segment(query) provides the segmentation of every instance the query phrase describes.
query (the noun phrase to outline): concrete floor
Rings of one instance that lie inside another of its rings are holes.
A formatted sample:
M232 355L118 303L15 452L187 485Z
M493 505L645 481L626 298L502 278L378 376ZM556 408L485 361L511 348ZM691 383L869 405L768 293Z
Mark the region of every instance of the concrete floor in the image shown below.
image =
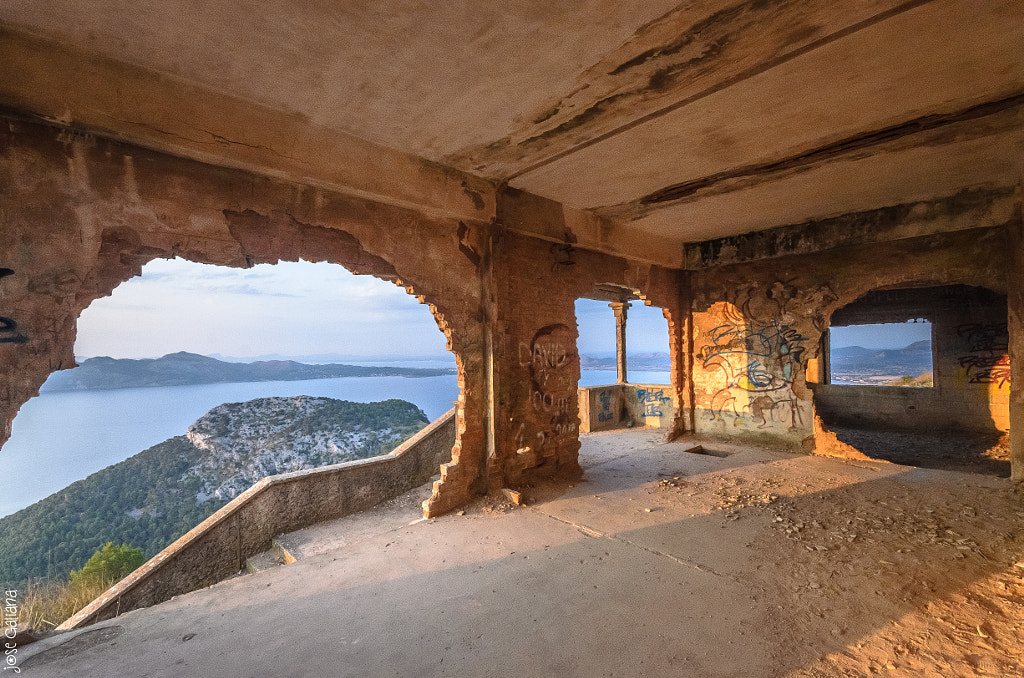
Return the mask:
M744 446L704 443L717 456L686 453L695 441L663 444L656 430L585 435L581 460L587 471L583 481L526 488L527 507L483 501L458 514L417 521L414 501L398 501L360 518L350 517L287 537L300 556L299 562L236 579L23 648L21 664L32 676L649 676L768 676L884 674L1011 675L1021 656L1020 629L994 628L991 615L977 625L1004 637L979 663L936 630L935 642L903 657L889 631L919 612L930 619L941 605L983 581L1024 600L1024 569L1013 569L1024 553L1015 538L1024 523L1009 481L983 476L796 455ZM965 541L957 544L922 527L911 535L917 510L929 520L937 510ZM886 527L893 511L870 512L888 500L899 503L902 528ZM972 625L972 614L993 614L989 606L955 613ZM928 579L920 590L900 578L912 570L910 578ZM851 518L825 526L842 508ZM975 514L956 522L968 500ZM966 661L975 673L952 673ZM912 564L901 547L914 544Z

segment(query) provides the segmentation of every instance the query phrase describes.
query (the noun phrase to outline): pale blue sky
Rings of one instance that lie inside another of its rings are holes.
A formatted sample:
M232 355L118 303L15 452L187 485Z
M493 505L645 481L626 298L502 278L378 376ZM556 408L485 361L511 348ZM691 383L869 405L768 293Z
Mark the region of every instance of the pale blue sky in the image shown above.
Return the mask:
M290 262L239 269L196 264L179 259L155 260L144 266L142 275L119 285L110 297L99 299L83 312L78 324L77 355L87 357L103 355L120 358L156 357L181 350L198 353L247 358L273 354L296 356L331 354L369 358L386 355L449 357L444 338L427 307L396 285L366 275L356 276L337 264Z
M615 317L607 301L581 299L576 302L576 313L579 330L578 349L580 353L593 356L615 352ZM627 312L627 330L626 345L629 354L644 353L669 353L668 326L661 308L645 306L641 301L632 302Z
M875 349L900 349L918 341L931 339L931 324L927 322L918 322L914 323L898 323L870 324L836 327L830 328L830 344L832 348L838 348L850 346L858 346Z
M87 357L102 355L123 358L155 357L178 351L249 358L275 354L298 357L332 353L353 360L386 356L448 357L444 339L426 306L394 284L368 276L355 276L341 266L325 263L289 262L238 269L197 264L178 259L157 259L143 267L143 274L119 286L111 296L96 301L80 316L76 355ZM832 329L832 346L860 345L869 348L899 348L931 336L929 323L904 323L895 325L865 325ZM583 299L576 302L580 353L594 355L615 352L615 320L607 302ZM627 344L630 353L668 352L667 323L660 309L634 302L628 311Z

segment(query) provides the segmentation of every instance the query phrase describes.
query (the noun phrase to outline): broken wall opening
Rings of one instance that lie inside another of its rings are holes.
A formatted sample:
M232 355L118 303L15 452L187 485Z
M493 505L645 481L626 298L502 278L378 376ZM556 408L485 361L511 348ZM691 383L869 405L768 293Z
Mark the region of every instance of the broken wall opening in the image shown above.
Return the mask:
M855 384L822 383L813 385L815 407L820 420L843 441L869 456L910 465L956 469L1010 476L1008 443L1010 371L1008 352L1007 305L1006 296L984 288L961 285L875 290L833 313L830 321L833 326L851 326L883 323L903 323L914 318L930 322L933 388L904 388L889 383ZM835 372L834 364L824 370Z
M580 348L581 374L579 393L580 432L639 427L667 428L673 425L675 412L671 383L672 359L667 311L652 304L635 291L609 285L599 286L595 295L604 299L579 298L575 303ZM596 343L591 335L601 332L603 341ZM585 352L594 346L601 348L591 356Z
M101 545L111 540L145 549L147 557L158 552L263 477L388 453L406 438L449 410L460 392L452 357L445 353L446 337L437 331L437 321L403 290L389 282L362 275L360 281L342 265L285 261L245 269L158 259L142 266L142 275L120 285L84 310L77 324L92 342L77 346L76 354L149 360L116 364L112 358L102 357L84 364L88 374L77 377L75 369L52 373L41 394L28 402L14 419L12 438L3 445L13 492L2 497L0 517L75 484L72 492L62 494L64 505L110 509L112 516L100 522L91 522L88 535L79 530L73 511L62 517L58 509L50 520L69 520L62 533L79 537L44 543L30 576L65 580L69 569L79 567ZM354 346L339 345L342 328L325 321L333 315L370 333L373 347L400 353L401 344L384 344L384 328L373 327L374 316L386 315L407 330L399 335L431 333L430 347L447 374L419 375L401 370L422 360L396 361L376 371L359 362L381 363L371 360L319 360L308 353L357 352ZM169 489L138 483L101 486L98 477L77 483L89 474L144 452L131 462L136 470L185 464ZM0 551L17 561L18 572L30 565L23 545L10 543ZM226 446L219 441L236 430L223 430L225 420L244 424L251 429ZM359 424L359 432L345 424L355 418L387 418L388 427ZM345 306L345 295L370 298L364 308ZM398 398L421 406L428 418L399 403L378 402ZM242 371L239 363L259 361L259 370ZM323 363L346 363L355 369L331 370ZM194 421L201 440L185 436ZM102 500L89 500L87 493L99 488ZM337 401L375 402L366 408ZM199 354L217 351L219 361ZM236 344L223 344L235 334Z
M931 388L934 384L931 323L921 318L914 318L901 323L869 323L830 327L823 339L827 344L827 372L824 381L830 384L872 386L893 386L905 388Z

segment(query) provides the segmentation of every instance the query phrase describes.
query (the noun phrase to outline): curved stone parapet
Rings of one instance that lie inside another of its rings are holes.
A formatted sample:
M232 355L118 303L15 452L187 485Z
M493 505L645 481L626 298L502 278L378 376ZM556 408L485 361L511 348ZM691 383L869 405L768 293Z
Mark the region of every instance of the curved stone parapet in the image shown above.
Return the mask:
M244 568L246 559L269 548L272 537L317 523L337 518L367 509L426 482L451 456L455 438L456 411L454 407L387 455L273 476L262 479L108 590L57 628L69 630L114 617L128 611L157 604L179 595L211 585L237 573Z

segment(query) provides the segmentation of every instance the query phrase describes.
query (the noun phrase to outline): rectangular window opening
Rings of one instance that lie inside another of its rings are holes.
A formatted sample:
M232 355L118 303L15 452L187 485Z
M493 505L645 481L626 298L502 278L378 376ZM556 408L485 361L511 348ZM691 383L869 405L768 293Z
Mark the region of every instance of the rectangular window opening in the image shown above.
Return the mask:
M833 327L829 330L829 358L830 384L845 385L920 388L933 388L932 325L926 319L916 318L900 323L861 324Z

